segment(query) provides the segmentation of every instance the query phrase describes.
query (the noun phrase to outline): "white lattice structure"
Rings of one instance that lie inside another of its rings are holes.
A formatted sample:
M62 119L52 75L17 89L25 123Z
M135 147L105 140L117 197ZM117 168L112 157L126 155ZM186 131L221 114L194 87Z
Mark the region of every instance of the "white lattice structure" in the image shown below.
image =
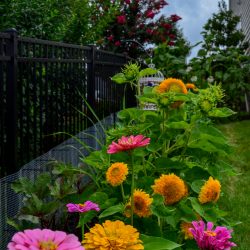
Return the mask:
M144 87L154 87L158 85L165 79L163 73L160 71L156 71L158 72L153 75L145 76L139 79L140 86L142 91ZM144 105L143 109L146 110L156 110L157 108L155 104L151 103L144 103ZM155 69L155 65L153 64L149 64L148 67L151 68Z

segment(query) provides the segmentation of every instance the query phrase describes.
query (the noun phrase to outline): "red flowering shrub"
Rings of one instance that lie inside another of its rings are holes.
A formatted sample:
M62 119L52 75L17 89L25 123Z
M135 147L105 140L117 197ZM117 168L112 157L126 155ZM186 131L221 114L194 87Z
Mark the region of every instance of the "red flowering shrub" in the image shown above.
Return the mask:
M164 0L126 0L120 2L112 22L110 22L104 34L101 46L105 49L112 50L118 52L125 52L130 56L135 58L140 56L144 51L139 44L145 45L150 44L158 44L165 43L171 46L174 45L176 40L178 40L178 34L176 24L181 18L178 15L174 14L169 17L158 15L165 5L169 4ZM130 43L125 41L130 40ZM132 40L136 42L131 42Z

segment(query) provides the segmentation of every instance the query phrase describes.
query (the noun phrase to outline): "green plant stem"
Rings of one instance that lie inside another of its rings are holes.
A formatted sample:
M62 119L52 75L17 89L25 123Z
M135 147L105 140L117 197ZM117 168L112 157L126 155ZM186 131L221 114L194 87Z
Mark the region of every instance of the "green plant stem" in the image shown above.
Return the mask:
M123 96L123 100L122 102L123 104L122 103L123 109L123 110L126 109L126 86L128 85L125 85L124 90Z
M123 184L119 185L121 186L121 191L123 202L125 202L125 196L124 191Z
M133 152L130 152L131 162L131 172L132 176L131 183L131 224L133 227L133 222L134 206L134 157L132 153Z
M162 227L162 221L160 217L156 217L158 218L158 225L160 229L161 235L162 236L163 236Z
M84 238L84 230L85 232L84 226L84 222L81 226L81 229L82 233L81 231L82 235L82 241ZM80 220L82 216L83 215L80 215Z
M84 223L82 226L82 241L84 238Z
M140 83L138 79L136 84L137 88L137 95L140 96L141 94Z
M167 119L167 112L163 110L162 111L162 131L161 131L164 138L165 132L166 134L165 119ZM165 139L163 139L163 141L162 154L164 154L166 152L167 148L166 143L167 143Z
M180 160L183 161L184 161L185 157L185 155L187 148L188 144L191 134L191 130L186 130L184 133L185 137L186 135L186 140L180 156Z
M147 173L145 165L145 160L143 156L142 159L143 167L144 175L147 176Z

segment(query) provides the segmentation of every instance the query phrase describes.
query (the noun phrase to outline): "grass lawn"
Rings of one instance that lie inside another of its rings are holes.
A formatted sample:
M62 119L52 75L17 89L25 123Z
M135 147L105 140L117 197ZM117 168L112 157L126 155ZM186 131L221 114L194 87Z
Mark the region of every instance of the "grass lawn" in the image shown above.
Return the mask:
M250 248L250 120L245 121L237 122L221 125L219 127L227 136L232 144L235 146L233 155L230 158L232 164L235 168L239 175L231 177L225 177L222 181L222 190L224 194L219 200L219 204L221 208L229 212L230 219L237 221L241 221L242 223L234 227L234 231L233 240L239 247L232 249L249 250Z

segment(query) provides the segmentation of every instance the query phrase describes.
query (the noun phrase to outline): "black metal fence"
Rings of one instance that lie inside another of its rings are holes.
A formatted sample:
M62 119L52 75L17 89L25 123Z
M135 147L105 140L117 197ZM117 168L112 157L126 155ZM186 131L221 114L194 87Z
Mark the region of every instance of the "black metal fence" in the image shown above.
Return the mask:
M67 138L65 134L55 134L55 132L63 131L72 134L76 134L90 125L89 118L93 118L84 98L100 118L104 117L121 109L124 92L124 86L113 83L110 77L119 72L122 66L128 61L126 56L99 50L92 46L82 46L28 38L19 37L14 30L7 33L0 33L0 158L0 177L16 172L22 165L47 151ZM129 100L128 106L135 106L134 96L131 89L126 91L127 100Z

